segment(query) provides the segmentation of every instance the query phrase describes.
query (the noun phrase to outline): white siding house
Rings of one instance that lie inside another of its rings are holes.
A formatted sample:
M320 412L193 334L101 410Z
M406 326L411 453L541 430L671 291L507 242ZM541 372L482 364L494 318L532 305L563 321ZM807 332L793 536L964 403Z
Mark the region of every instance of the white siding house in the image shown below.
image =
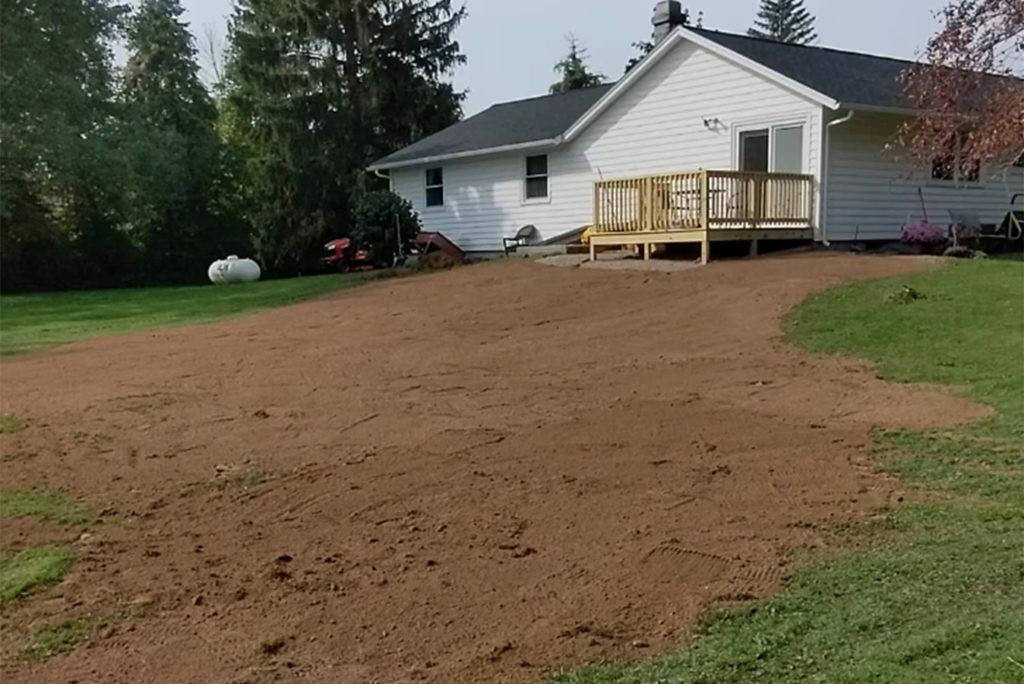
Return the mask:
M934 222L949 223L948 210L972 213L989 223L999 221L1013 192L1024 192L1024 169L984 170L977 180L934 180L930 169L918 169L898 161L887 149L900 121L898 76L907 63L851 53L786 45L709 31L678 28L620 83L585 94L549 96L496 107L375 163L372 168L389 172L393 190L412 203L427 230L441 232L466 251L501 251L503 239L532 224L545 241L592 223L595 181L700 170L747 170L806 174L813 177L813 236L828 241L896 239L909 219L923 218L924 209Z
M899 238L903 226L912 220L925 218L924 211L933 222L943 224L950 223L950 211L973 215L985 223L1000 223L1007 210L1011 194L1024 192L1024 167L1011 167L1007 169L981 168L978 180L946 180L932 178L932 169L922 169L899 159L887 146L893 140L904 117L894 114L858 111L854 119L831 131L825 224L828 240L890 240Z

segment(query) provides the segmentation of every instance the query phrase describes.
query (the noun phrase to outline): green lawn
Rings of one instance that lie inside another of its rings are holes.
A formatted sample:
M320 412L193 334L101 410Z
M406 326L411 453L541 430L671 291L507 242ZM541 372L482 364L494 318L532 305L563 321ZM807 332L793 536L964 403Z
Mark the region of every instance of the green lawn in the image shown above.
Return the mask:
M17 552L0 551L0 606L10 601L28 594L43 586L54 583L62 579L74 562L74 554L70 549L60 546L31 547Z
M33 632L30 644L24 649L23 653L29 660L41 662L58 655L69 652L89 640L90 632L95 628L95 620L88 617L78 617L52 624L39 627Z
M96 521L99 517L89 506L69 499L57 492L41 491L0 490L0 518L33 517L63 525L76 526Z
M1000 411L997 417L963 429L929 432L880 432L877 437L878 462L911 485L940 491L925 503L904 504L881 523L863 524L854 533L857 551L817 562L801 571L784 593L758 606L709 617L693 644L678 654L640 665L604 664L554 678L560 684L601 684L633 682L1024 682L1024 262L954 262L935 272L839 287L812 298L794 313L787 325L791 340L813 351L864 357L877 363L880 374L897 381L947 383ZM916 300L898 296L906 284L924 296Z
M24 352L98 336L215 320L261 309L284 305L351 287L366 282L368 275L349 274L266 281L242 285L145 288L0 296L0 355Z

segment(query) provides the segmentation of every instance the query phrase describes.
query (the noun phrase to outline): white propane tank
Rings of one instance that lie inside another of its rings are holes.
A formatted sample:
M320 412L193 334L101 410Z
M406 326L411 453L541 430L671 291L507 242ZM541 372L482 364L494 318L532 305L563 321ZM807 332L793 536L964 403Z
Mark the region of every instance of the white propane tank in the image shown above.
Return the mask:
M208 277L213 284L230 284L252 282L258 281L261 276L261 269L255 261L247 258L241 259L236 255L230 255L226 259L218 260L212 263L208 270Z

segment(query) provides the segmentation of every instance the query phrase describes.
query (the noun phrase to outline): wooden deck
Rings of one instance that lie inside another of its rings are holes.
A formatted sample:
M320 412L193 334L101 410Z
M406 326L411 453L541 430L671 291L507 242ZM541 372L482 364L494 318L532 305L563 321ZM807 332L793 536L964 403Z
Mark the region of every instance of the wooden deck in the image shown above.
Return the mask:
M691 172L602 181L595 183L593 232L590 240L591 259L596 259L598 247L636 245L642 246L644 257L649 259L654 245L669 243L702 243L702 263L710 257L710 243L717 241L751 241L751 251L755 254L759 240L796 240L812 238L814 225L814 177L809 175L702 170Z

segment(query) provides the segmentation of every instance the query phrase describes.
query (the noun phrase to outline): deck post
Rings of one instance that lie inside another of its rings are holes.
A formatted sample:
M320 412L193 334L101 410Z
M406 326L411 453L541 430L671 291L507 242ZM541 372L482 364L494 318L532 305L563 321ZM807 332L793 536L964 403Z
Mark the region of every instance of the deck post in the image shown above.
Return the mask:
M758 228L764 216L764 209L765 193L767 181L765 177L757 176L754 180L754 203L753 220L751 226L752 230Z
M650 191L651 185L650 178L643 178L640 182L640 229L645 231L650 230L651 217L653 216L653 208L650 203Z
M592 236L589 242L589 251L590 261L592 262L596 261L596 246Z
M652 243L645 243L643 247L643 257L644 261L650 261L652 254Z
M758 250L759 244L757 239L752 239L750 246L750 257L754 257L758 256Z
M701 264L707 264L710 258L710 202L709 179L708 171L704 169L701 173L700 183L701 203L701 226L702 230L701 251Z

